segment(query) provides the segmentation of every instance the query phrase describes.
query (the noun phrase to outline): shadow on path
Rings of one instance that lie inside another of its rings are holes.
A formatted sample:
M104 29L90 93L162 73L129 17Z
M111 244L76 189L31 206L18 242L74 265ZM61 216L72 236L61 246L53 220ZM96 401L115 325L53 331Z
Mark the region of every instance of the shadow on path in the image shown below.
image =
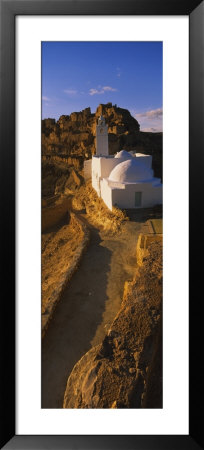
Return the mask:
M99 231L88 223L87 219L81 210L80 217L90 229L91 237L89 246L81 261L79 269L74 275L57 306L56 310L42 343L42 408L62 408L64 393L68 377L76 363L90 348L101 342L105 335L120 307L123 294L124 282L133 278L136 264L136 245L138 236L141 231L149 232L148 225L145 221L145 213L140 214L135 222L134 215L131 220L123 224L122 232L113 236Z
M91 238L89 246L81 261L79 270L75 273L56 308L54 316L50 324L42 343L42 408L62 408L63 399L67 378L76 362L91 348L91 342L95 335L97 327L101 322L107 296L107 274L109 270L111 255L111 251L104 246L100 245L102 241L97 230L92 229L91 234Z

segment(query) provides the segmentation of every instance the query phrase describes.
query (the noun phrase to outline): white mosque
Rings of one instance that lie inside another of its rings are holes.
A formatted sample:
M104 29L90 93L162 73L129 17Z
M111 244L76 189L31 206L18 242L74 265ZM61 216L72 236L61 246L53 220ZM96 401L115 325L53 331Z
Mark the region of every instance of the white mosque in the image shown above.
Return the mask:
M122 150L114 156L109 155L108 146L108 127L105 123L103 116L100 116L96 128L96 153L91 160L85 161L84 166L84 174L85 178L92 177L92 185L99 197L101 197L111 211L114 205L122 209L151 207L155 205L162 204L162 185L160 179L154 177L152 166L152 155L136 154Z

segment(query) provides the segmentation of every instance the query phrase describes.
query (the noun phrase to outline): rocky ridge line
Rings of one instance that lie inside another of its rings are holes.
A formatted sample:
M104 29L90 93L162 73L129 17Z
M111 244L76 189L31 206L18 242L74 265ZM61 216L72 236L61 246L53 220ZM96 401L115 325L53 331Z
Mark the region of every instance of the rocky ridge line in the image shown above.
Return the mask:
M62 115L57 122L55 119L46 119L42 120L42 153L43 159L56 158L57 156L61 160L69 160L69 165L73 163L77 169L77 165L82 169L84 159L90 159L95 152L95 134L98 117L102 114L105 118L106 123L108 124L109 146L109 153L112 155L124 148L128 151L140 152L153 155L153 168L155 171L155 176L162 177L162 133L153 133L141 132L138 121L133 117L127 109L121 108L111 103L99 105L95 113L91 113L90 106L79 112L74 112L69 115Z

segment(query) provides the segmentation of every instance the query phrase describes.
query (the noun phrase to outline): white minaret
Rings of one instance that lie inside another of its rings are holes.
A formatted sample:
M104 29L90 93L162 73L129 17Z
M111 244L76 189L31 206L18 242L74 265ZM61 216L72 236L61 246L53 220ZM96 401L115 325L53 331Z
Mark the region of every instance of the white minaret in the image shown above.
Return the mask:
M98 124L96 126L96 156L107 156L109 155L108 146L108 127L105 123L105 120L103 116L100 116L98 120Z

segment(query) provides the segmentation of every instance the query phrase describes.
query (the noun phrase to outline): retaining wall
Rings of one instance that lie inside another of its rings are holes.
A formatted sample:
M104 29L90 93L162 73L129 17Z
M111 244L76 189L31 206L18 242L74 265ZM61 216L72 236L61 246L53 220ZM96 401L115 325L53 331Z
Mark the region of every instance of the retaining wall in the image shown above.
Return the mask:
M137 263L140 267L143 263L143 259L148 256L149 253L148 248L151 243L155 241L161 241L161 243L163 239L163 235L161 234L140 234L137 241L136 250Z
M42 320L41 324L42 328L42 339L45 334L49 324L53 316L56 306L62 295L68 283L71 279L76 270L77 270L83 254L87 247L90 239L90 233L88 229L84 223L71 211L70 216L71 216L70 223L76 231L77 234L77 229L83 232L83 237L76 250L68 270L63 275L59 280L58 284L55 289L50 299L49 308L49 313L42 316Z

